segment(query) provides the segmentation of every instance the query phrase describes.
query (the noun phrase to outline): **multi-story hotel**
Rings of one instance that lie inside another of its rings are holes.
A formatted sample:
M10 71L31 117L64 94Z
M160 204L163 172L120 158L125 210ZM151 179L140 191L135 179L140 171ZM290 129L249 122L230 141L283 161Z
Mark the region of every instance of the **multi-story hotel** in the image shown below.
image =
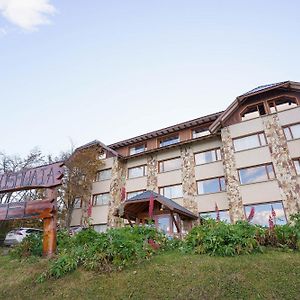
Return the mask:
M276 224L283 224L290 220L292 214L299 212L300 204L300 83L287 81L258 87L236 98L225 111L202 117L105 146L100 141L94 141L82 147L98 144L105 149L105 157L103 166L97 175L97 179L93 184L93 196L92 221L96 230L103 231L109 226L114 226L117 218L114 213L122 201L122 196L126 190L126 198L129 199L146 191L153 191L176 202L199 217L208 215L232 222L242 219L247 219L251 211L254 215L251 222L267 226L270 215ZM81 214L80 201L73 212L72 227L80 224ZM165 219L160 222L166 231L171 232L174 226L166 226Z

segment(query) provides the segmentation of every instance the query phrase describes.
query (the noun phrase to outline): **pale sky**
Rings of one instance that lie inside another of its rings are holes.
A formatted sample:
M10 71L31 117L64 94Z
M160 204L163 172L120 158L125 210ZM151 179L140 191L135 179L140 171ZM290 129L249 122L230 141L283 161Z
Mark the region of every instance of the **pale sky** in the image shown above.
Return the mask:
M225 109L237 96L259 85L287 80L300 81L300 1L247 1L137 0L71 0L0 0L0 94L1 114L0 121L1 135L0 150L10 154L24 155L37 145L44 153L57 153L70 148L70 139L77 147L96 138L108 144Z

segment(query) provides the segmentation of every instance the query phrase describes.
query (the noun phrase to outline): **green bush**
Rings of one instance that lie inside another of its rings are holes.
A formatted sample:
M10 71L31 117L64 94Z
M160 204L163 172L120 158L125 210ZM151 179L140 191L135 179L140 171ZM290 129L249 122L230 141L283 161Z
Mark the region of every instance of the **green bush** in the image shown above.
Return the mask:
M42 254L42 235L40 234L32 234L26 237L25 237L23 241L12 249L12 251L10 251L10 255L14 258L26 258L32 256L41 256Z

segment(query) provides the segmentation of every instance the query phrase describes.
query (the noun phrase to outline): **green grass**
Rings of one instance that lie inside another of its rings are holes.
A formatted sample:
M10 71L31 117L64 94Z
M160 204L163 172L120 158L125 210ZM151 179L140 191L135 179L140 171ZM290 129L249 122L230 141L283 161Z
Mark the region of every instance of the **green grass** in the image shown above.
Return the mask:
M0 299L299 299L300 287L300 253L289 253L274 251L269 251L263 254L247 255L236 257L212 257L205 255L184 255L177 253L168 253L154 257L151 261L132 267L122 271L109 274L100 274L78 270L58 280L50 280L40 284L35 282L36 278L47 267L47 260L38 260L30 262L24 262L13 261L7 256L0 256Z

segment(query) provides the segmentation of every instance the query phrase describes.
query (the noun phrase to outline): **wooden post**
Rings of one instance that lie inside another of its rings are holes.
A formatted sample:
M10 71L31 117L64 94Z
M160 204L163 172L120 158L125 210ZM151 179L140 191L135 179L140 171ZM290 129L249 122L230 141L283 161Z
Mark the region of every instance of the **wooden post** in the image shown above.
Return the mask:
M57 241L56 242L57 230L57 207L56 202L57 194L56 189L48 189L47 192L47 198L52 200L53 198L55 203L54 207L55 207L51 217L44 218L43 221L44 232L43 239L43 256L46 257L51 257L55 254Z
M172 219L172 220L175 225L179 235L181 238L181 229L178 223L177 222L175 217L172 211L170 211L170 212Z

